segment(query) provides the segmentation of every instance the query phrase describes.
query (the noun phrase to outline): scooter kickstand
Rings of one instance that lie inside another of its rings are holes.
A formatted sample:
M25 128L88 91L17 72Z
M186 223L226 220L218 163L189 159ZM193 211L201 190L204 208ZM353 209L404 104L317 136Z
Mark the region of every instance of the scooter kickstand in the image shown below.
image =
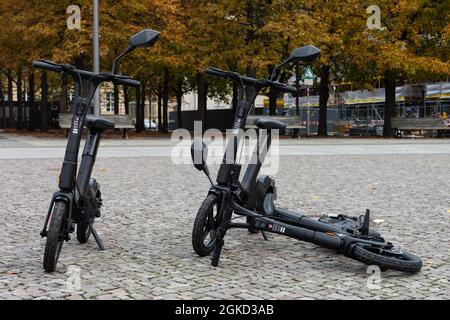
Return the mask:
M261 233L265 241L269 241L270 240L266 233L263 231L261 231Z
M90 223L89 226L90 230L93 235L96 242L98 246L101 251L105 250L105 248L101 239L95 229L92 223Z

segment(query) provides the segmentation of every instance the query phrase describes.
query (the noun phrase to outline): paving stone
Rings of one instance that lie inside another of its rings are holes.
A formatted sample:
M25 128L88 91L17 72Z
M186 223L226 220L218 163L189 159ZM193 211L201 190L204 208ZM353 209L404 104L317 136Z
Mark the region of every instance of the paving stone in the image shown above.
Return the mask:
M96 225L107 250L99 252L92 238L84 245L77 244L75 235L63 248L57 272L48 275L42 271L42 259L45 241L39 235L50 198L56 187L56 176L62 160L53 159L0 160L0 299L313 299L421 299L425 298L448 299L450 295L450 271L449 200L450 180L445 172L450 159L449 154L285 156L280 160L280 170L275 176L279 192L277 201L280 206L317 217L330 212L358 215L371 208L373 218L386 220L377 227L387 239L422 257L425 266L419 274L410 275L389 271L381 273L380 290L367 289L367 267L332 251L277 235L270 235L270 241L263 241L260 235L252 235L242 230L231 231L227 235L219 268L210 267L210 257L198 258L191 247L191 230L195 215L209 187L205 177L190 166L172 164L169 158L99 158L93 174L101 184L104 203L102 218ZM67 290L70 266L79 267L81 288L72 292ZM218 166L211 166L211 171L216 172Z

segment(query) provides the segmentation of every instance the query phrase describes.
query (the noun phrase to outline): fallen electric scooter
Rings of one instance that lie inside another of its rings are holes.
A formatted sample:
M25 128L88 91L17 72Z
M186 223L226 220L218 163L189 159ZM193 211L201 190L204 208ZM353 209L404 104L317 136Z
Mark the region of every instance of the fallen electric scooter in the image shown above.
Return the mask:
M203 141L195 140L192 145L191 152L195 167L206 174L212 186L198 212L193 226L192 243L195 251L200 257L212 255L212 266L218 265L226 233L229 229L238 228L247 229L252 233L261 232L267 240L266 232L283 235L335 250L341 254L369 265L378 265L382 271L389 269L412 273L417 272L421 269L422 263L420 258L396 247L390 242L384 240L378 232L369 228L370 211L357 218L349 217L343 214L315 219L293 212L276 207L274 203L276 196L275 180L268 176L258 176L265 157L260 151L262 145L268 150L271 144L272 130L284 130L287 126L282 122L265 117L255 120L256 127L268 133L260 134L259 143L255 149L250 163L242 179L240 179L241 165L235 160L247 116L253 105L256 97L261 90L270 87L282 92L297 94L296 88L278 82L275 78L275 70L270 79L259 80L243 76L235 72L225 71L214 68L208 68L205 73L237 82L239 89L238 102L234 117L233 129L217 178L217 184L213 183L206 163L207 147ZM306 46L293 50L289 58L279 65L276 69L298 62L310 63L320 55L320 50L312 46ZM247 217L247 222L234 222L235 217ZM248 97L244 98L244 93L249 86L253 89Z

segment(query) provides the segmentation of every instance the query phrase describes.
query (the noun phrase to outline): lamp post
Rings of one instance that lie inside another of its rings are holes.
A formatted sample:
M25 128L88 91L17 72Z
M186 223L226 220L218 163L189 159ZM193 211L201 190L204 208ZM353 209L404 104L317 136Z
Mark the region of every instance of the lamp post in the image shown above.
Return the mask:
M307 88L307 136L311 135L310 134L310 107L309 96L310 90L308 86Z
M93 0L93 73L99 73L99 65L100 64L99 57L99 9L98 0ZM94 116L100 116L100 98L99 89L97 89L94 98Z

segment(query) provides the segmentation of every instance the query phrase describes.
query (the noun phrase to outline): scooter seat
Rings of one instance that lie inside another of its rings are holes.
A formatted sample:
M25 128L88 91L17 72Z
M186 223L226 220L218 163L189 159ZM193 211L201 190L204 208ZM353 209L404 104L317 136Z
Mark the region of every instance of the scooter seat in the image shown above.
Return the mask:
M114 129L116 124L112 121L103 118L91 116L87 116L85 120L85 126L90 129L96 129L103 130Z
M255 120L255 124L258 128L263 129L271 130L274 129L283 130L286 128L286 124L284 122L276 120L266 117L262 118L259 118Z

